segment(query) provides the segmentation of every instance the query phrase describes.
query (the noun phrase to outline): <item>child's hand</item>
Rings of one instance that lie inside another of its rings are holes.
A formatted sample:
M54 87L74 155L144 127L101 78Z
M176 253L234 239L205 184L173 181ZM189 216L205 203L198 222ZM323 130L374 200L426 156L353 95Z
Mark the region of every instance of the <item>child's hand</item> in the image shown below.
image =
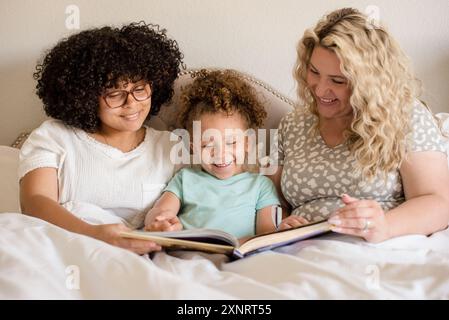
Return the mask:
M291 215L290 216L282 220L282 221L279 226L278 230L283 230L301 226L302 225L307 224L310 222L301 216Z
M150 222L151 223L145 226L145 230L150 231L178 231L183 229L182 225L180 221L177 216L169 216L165 215L162 213L154 218L154 220Z

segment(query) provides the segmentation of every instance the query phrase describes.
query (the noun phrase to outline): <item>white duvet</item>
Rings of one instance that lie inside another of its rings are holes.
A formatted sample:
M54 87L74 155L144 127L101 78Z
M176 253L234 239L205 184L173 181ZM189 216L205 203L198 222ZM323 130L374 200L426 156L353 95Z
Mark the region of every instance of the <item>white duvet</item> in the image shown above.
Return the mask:
M140 256L87 237L71 233L40 220L14 213L0 213L0 299L7 299L399 299L449 299L449 230L439 232L429 237L419 236L404 236L374 246L356 238L337 235L330 235L306 241L232 262L222 255L211 255L194 252L155 253L151 259L147 256Z

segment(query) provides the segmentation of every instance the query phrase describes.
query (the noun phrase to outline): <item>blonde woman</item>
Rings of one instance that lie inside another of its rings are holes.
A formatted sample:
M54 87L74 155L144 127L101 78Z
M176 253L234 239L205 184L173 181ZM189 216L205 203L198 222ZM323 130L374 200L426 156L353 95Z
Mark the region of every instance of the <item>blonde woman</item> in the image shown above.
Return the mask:
M440 131L428 109L418 100L419 84L410 70L407 59L395 41L384 28L370 24L367 18L357 10L348 8L334 11L319 21L315 28L305 32L297 48L298 57L294 75L298 84L298 94L303 105L282 119L279 129L279 168L272 178L291 209L291 216L282 223L293 226L326 218L335 226L334 231L361 237L371 242L380 242L396 236L411 234L428 235L447 227L449 219L449 169Z

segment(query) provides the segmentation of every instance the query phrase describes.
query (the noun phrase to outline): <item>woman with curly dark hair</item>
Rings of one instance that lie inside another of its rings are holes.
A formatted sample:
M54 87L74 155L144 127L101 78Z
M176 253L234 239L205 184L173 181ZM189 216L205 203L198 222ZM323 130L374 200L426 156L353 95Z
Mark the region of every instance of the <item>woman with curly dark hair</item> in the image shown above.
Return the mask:
M141 254L161 248L152 242L120 238L119 232L142 226L145 211L151 207L176 169L170 158L172 143L168 132L155 130L144 125L144 121L157 114L162 104L168 101L173 95L172 87L182 64L182 56L176 42L168 38L165 31L156 26L143 23L133 23L120 28L106 27L87 30L71 36L61 41L47 53L34 75L37 82L37 94L43 103L45 112L51 119L46 121L30 135L21 150L19 170L21 206L23 213L40 218L73 232L84 234Z
M191 133L202 132L200 137L191 139L193 153L199 155L200 168L185 168L179 171L170 182L161 197L147 215L145 222L145 229L155 231L166 231L197 228L210 228L223 230L241 239L260 233L274 231L276 227L273 222L272 211L279 203L274 185L267 177L254 173L247 172L244 165L248 147L249 129L256 129L261 126L267 115L262 105L258 100L252 87L230 69L201 74L193 81L192 85L186 88L182 95L183 107L180 116L180 125ZM194 129L196 124L200 125L199 130Z

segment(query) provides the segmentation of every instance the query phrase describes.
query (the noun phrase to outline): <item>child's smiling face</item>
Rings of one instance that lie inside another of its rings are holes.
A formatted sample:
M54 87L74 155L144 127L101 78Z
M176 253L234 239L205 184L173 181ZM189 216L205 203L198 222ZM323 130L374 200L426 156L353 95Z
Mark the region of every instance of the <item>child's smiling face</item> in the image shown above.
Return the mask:
M201 166L205 171L219 179L226 179L243 172L243 163L247 149L247 140L244 134L248 128L245 120L237 111L229 116L221 112L219 113L206 113L200 116L201 126L201 143L200 147L201 157ZM193 146L196 150L198 152L197 146Z

